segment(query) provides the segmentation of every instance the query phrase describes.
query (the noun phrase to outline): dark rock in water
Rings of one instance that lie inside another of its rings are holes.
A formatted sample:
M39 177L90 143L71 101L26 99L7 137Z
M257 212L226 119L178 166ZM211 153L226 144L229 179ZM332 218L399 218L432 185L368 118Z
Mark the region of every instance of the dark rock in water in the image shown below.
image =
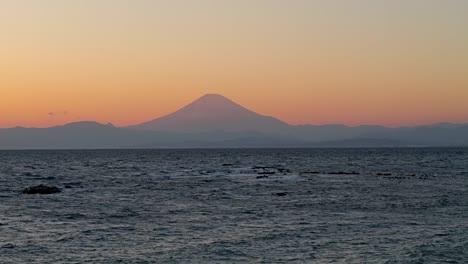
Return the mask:
M313 171L310 170L306 171L300 172L301 175L306 174L318 174L323 173L325 172Z
M358 175L361 173L353 171L351 172L338 171L336 172L330 172L326 174L333 175Z
M6 244L1 247L1 248L6 249L14 249L16 246L13 244L9 244L11 243L7 244Z
M54 186L37 185L39 186L35 186L24 189L22 193L25 194L49 194L60 193L61 191L60 189Z
M280 192L275 194L278 196L285 196L288 194L285 192Z
M65 185L66 190L67 189L69 189L73 188L73 187L69 185Z
M390 176L393 174L389 173L377 173L377 176Z

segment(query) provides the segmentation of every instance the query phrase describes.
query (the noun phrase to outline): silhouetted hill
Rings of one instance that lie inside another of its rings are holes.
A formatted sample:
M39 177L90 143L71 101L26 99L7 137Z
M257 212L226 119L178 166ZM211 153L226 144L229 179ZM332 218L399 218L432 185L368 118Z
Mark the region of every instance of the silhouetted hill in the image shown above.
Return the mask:
M366 136L384 138L394 140L404 141L417 146L468 146L468 124L451 124L446 123L442 124L438 124L426 126L394 128L390 128L379 132L368 132Z
M136 145L154 141L158 138L164 138L168 140L174 137L166 134L152 132L150 133L143 131L129 131L125 129L115 127L111 124L105 125L94 122L79 122L56 127L46 128L24 128L20 127L7 129L0 129L0 149L90 149L127 148Z

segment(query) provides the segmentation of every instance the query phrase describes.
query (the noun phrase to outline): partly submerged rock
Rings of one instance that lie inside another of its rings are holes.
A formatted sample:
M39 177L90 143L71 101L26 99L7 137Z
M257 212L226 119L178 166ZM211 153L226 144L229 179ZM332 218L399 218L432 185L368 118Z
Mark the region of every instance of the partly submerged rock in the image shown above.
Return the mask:
M46 186L41 184L41 185L29 187L29 188L24 189L22 193L25 194L49 194L60 193L61 191L60 189L54 186Z
M334 172L329 172L325 174L332 175L358 175L361 173L354 171L350 172L338 171L332 171Z
M9 243L8 244L2 245L1 248L6 249L12 249L16 248L16 245Z

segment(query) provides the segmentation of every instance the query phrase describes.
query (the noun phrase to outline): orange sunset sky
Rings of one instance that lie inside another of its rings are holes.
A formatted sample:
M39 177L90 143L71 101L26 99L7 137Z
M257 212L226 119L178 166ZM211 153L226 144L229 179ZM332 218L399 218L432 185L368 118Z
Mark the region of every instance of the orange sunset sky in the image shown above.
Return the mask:
M389 126L400 126L448 122L468 122L468 1L460 0L341 0L192 0L81 0L2 0L0 4L0 127L44 127L82 120L91 120L123 126L146 121L169 113L207 93L219 93L258 113L274 116L292 124L377 124Z

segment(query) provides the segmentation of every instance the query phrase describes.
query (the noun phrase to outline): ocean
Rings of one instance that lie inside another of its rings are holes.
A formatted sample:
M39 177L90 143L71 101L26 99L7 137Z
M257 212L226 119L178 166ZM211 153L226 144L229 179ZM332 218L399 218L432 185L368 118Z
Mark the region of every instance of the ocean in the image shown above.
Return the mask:
M345 149L230 149L184 150L112 150L0 151L0 263L310 263L468 263L468 148L411 148ZM59 187L62 192L54 194L22 194L23 189L40 184Z

